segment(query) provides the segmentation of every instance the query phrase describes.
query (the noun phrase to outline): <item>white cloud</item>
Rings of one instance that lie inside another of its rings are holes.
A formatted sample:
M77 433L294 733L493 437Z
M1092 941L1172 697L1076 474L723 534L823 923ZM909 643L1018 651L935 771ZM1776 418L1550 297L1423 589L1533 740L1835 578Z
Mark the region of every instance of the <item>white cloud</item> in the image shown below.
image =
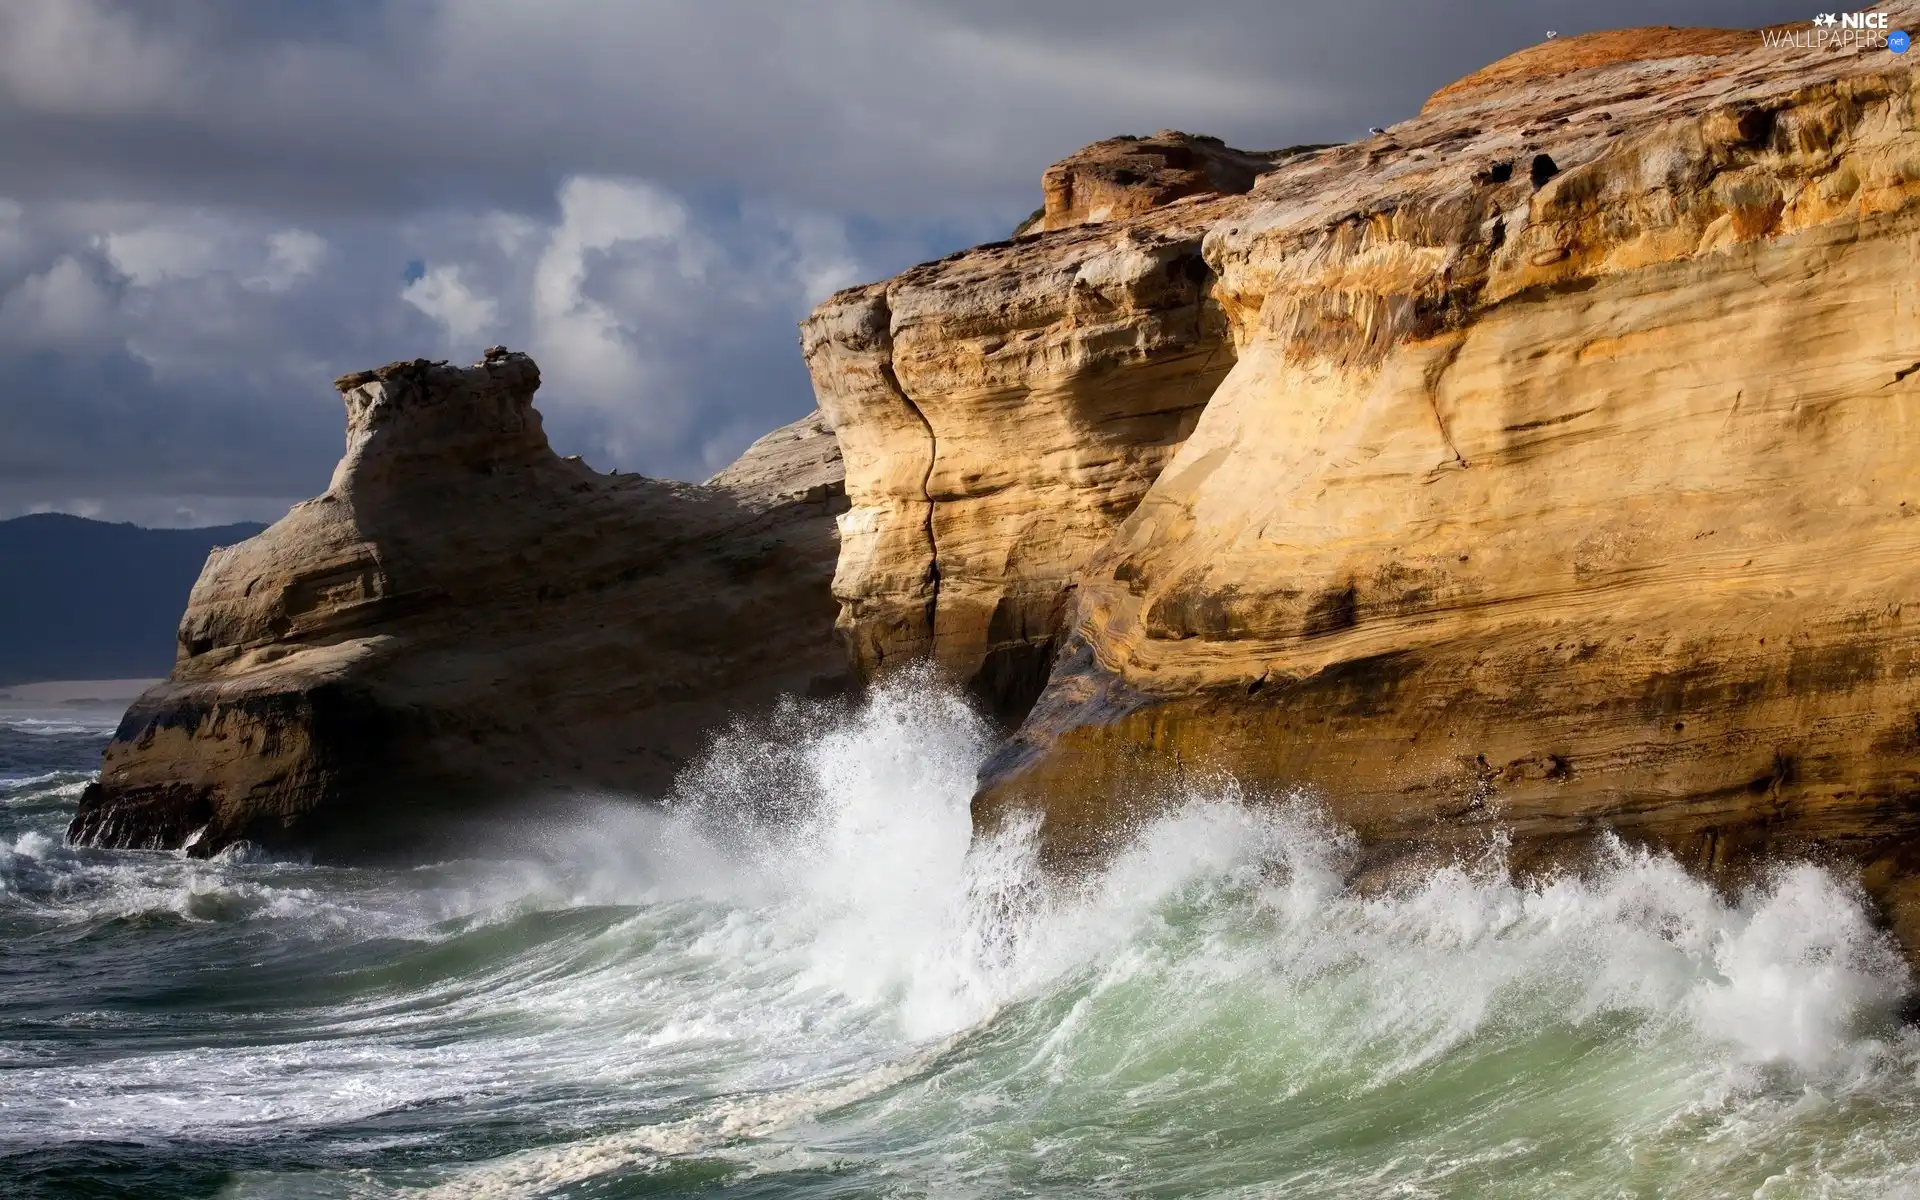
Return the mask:
M287 291L314 276L329 246L317 233L295 227L263 234L256 229L258 222L200 210L178 213L147 208L118 214L120 227L97 237L96 244L109 263L135 286L152 289L174 281L191 280L222 272L240 277L241 285L252 291L278 293Z
M17 263L0 267L0 426L0 512L54 496L148 523L207 518L213 512L264 513L291 494L320 488L338 448L339 409L327 381L345 371L427 353L469 360L495 341L532 351L545 379L538 401L557 449L605 467L703 479L760 433L805 411L811 396L794 344L794 323L827 291L885 271L864 259L841 218L764 199L698 206L650 180L575 175L523 211L424 210L404 224L298 223L240 209L93 202L0 205L0 231L19 231ZM891 268L917 254L892 248ZM410 261L428 265L402 285Z
M260 272L246 280L246 286L254 290L278 293L287 291L315 274L328 248L326 240L313 232L297 228L289 228L270 234L265 241L266 261Z
M773 221L792 247L791 274L806 307L810 308L835 292L864 281L867 270L849 244L844 221L815 214L776 214Z
M545 229L539 222L522 214L494 212L483 218L482 225L486 237L501 254L511 257L519 255L545 234Z
M23 347L49 346L63 348L97 344L112 337L116 323L117 297L80 259L70 254L60 256L47 271L26 277L0 301L0 337Z
M201 276L219 267L226 256L223 238L206 217L195 213L189 219L104 234L97 241L107 260L136 286L154 287L172 279L187 279Z
M432 267L403 289L400 295L406 302L444 325L449 339L456 343L470 343L484 332L499 325L500 313L497 301L468 287L464 281L459 266Z
M638 399L651 374L633 344L634 327L618 311L588 294L585 287L596 257L624 243L649 242L677 245L685 252L695 239L689 236L687 211L675 198L641 181L578 177L567 180L559 190L560 221L551 233L533 273L530 337L533 351L548 377L583 400L604 405L629 404Z

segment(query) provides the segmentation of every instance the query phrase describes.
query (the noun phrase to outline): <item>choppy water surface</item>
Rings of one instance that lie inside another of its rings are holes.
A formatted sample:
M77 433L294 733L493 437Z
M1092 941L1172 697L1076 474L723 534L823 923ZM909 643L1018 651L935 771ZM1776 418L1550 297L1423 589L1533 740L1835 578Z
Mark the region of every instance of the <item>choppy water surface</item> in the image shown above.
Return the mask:
M498 856L394 871L67 849L60 835L105 732L0 729L0 1189L0 1195L293 1197L762 1196L1814 1197L1920 1195L1920 1037L1891 1017L1908 987L1905 970L1850 892L1815 867L1783 865L1765 887L1731 904L1660 859L1620 850L1585 876L1520 887L1491 855L1376 897L1341 888L1345 838L1303 806L1248 806L1229 788L1187 798L1095 879L1046 881L1021 830L969 850L968 795L986 735L965 708L921 682L903 681L857 713L789 712L772 735L728 738L691 777L671 814L614 805L510 839ZM783 812L781 825L741 820L744 810Z

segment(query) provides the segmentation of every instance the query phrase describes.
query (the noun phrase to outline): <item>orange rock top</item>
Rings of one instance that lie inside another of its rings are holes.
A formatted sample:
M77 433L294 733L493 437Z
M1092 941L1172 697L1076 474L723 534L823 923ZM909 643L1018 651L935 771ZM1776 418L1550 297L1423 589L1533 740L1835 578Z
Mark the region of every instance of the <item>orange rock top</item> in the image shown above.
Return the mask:
M1228 146L1220 139L1164 129L1148 137L1121 136L1093 143L1044 171L1042 182L1044 203L1037 222L1022 231L1048 231L1133 216L1190 196L1240 194L1250 190L1255 179L1288 155L1288 151L1246 152Z
M1553 39L1515 52L1434 92L1420 111L1425 114L1481 91L1521 84L1586 69L1636 61L1650 61L1698 56L1721 57L1753 50L1761 35L1756 30L1660 26L1601 31Z

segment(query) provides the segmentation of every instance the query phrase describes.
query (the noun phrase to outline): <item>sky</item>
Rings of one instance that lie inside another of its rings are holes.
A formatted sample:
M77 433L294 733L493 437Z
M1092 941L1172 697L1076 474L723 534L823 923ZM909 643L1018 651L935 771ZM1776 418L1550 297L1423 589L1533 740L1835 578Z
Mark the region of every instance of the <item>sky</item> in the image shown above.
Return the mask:
M1176 127L1251 149L1350 139L1412 115L1429 92L1546 34L1645 24L1750 26L1810 18L1807 6L1763 0L1179 0L224 0L6 0L0 7L0 518L48 510L161 526L272 518L324 488L344 438L335 376L403 357L473 361L491 344L528 350L543 368L539 406L556 449L598 467L695 480L715 472L761 433L812 406L794 324L829 293L1007 233L1038 203L1041 170L1093 139Z

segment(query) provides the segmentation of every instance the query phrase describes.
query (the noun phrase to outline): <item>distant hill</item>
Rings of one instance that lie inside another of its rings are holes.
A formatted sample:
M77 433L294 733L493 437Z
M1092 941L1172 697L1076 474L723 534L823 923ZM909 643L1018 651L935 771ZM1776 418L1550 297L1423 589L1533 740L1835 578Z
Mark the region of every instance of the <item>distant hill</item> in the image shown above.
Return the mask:
M211 548L244 541L265 527L257 522L191 529L151 529L60 514L40 514L0 521L0 685L56 679L114 679L165 675L174 661L176 628L192 586Z

